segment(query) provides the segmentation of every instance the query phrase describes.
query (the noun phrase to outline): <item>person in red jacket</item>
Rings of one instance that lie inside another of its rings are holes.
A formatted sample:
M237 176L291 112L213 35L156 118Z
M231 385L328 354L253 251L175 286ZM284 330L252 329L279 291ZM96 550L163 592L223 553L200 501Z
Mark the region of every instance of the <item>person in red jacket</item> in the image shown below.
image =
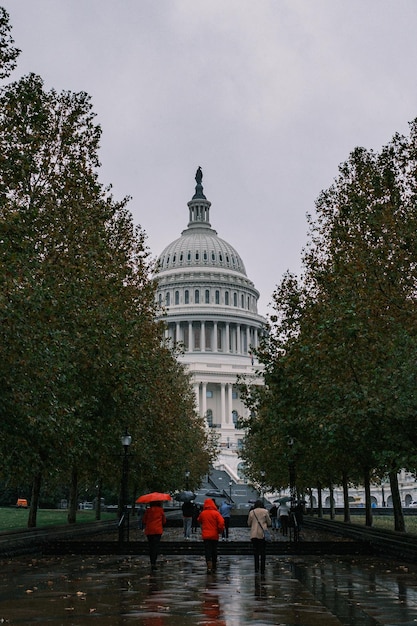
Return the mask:
M206 499L204 503L203 509L197 519L197 521L201 524L202 536L204 543L205 553L205 557L207 565L207 574L216 571L217 563L217 552L219 536L224 530L224 520L212 499Z
M151 502L149 507L145 512L143 516L143 523L148 542L151 567L153 571L157 570L156 565L157 558L159 551L159 545L161 537L163 533L163 527L166 522L166 518L161 502Z

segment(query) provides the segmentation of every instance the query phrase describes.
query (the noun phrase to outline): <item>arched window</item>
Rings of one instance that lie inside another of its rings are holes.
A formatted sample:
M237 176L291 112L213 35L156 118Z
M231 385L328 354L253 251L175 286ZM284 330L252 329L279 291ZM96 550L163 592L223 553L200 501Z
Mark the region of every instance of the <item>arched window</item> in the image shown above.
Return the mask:
M215 304L220 304L220 294L219 290L216 290L215 293Z
M189 304L189 290L185 290L184 295L184 302L185 304Z
M170 306L170 294L168 291L166 294L166 306Z
M191 261L191 253L192 252L188 251L187 258L188 261Z
M208 304L210 303L210 292L207 288L205 291L205 303Z
M241 307L243 310L244 306L244 296L242 293L241 298Z
M225 305L228 306L229 304L229 293L227 290L225 293Z
M195 290L195 295L194 300L195 304L199 304L199 290Z
M238 293L234 292L233 297L233 303L236 308L237 306L237 294Z
M177 291L179 290L175 291L175 305L179 305L179 291Z

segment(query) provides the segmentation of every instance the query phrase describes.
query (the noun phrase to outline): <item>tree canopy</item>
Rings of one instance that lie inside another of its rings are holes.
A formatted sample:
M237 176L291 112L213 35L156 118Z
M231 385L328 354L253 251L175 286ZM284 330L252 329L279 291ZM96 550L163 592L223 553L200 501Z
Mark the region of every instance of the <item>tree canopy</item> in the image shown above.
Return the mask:
M185 468L190 469L196 483L207 470L210 456L205 428L196 415L195 402L188 376L162 338L162 324L157 322L156 285L152 278L153 266L143 230L133 224L127 197L117 202L99 179L100 126L96 124L91 99L86 93L46 91L41 77L31 74L0 88L0 386L0 411L3 435L0 441L3 480L14 481L14 468L19 467L19 481L45 478L66 484L75 473L94 484L98 479L117 484L119 473L120 436L127 426L132 437L132 464L131 481L137 488L170 489L180 487ZM18 53L11 38L7 12L0 10L0 68L3 77L9 75Z

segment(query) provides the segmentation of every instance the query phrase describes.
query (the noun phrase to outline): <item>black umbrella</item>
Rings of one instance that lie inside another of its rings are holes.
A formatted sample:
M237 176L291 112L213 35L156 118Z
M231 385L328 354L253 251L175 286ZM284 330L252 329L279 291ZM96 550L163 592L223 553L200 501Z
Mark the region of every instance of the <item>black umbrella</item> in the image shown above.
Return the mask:
M182 491L177 495L175 496L175 500L185 502L194 500L196 498L196 494L194 492L190 491Z

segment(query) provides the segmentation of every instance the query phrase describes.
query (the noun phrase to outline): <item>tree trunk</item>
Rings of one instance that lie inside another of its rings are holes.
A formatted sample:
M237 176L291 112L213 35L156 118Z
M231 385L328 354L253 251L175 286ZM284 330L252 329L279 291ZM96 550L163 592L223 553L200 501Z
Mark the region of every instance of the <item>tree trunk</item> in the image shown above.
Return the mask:
M401 500L398 483L398 477L397 472L394 471L389 473L390 486L393 506L394 518L394 527L395 531L401 532L405 532L405 521L402 507Z
M317 487L318 499L318 516L319 518L323 518L323 514L322 497L322 490L321 483L318 483Z
M372 517L371 496L370 487L371 489L370 481L370 477L369 470L367 467L364 472L364 478L365 500L365 525L368 527L372 527L373 521Z
M69 524L75 524L76 522L77 503L78 487L78 474L76 466L72 466L71 481L69 499L68 515L67 518Z
M350 517L349 497L348 480L346 472L343 472L342 477L343 490L344 502L344 522L349 524L351 520Z
M39 471L34 477L32 485L32 490L30 506L28 520L28 527L32 528L36 527L37 523L37 511L39 506L39 502L40 492L42 480L42 472Z
M330 519L333 520L334 520L335 516L335 506L334 493L334 489L333 485L330 485L329 487L330 507Z
M308 513L311 515L313 515L313 508L314 510L313 503L313 499L312 488L308 488L309 502Z
M100 478L97 483L96 505L95 510L95 518L98 522L101 518L101 508L102 488L102 479Z

